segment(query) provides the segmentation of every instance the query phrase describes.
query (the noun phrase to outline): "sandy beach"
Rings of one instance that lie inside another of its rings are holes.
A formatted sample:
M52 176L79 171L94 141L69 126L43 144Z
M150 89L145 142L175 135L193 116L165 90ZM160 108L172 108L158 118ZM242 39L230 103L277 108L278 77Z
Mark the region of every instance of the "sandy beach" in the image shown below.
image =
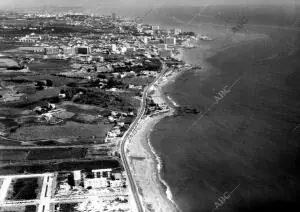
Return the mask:
M172 102L169 97L164 96L162 92L162 88L173 81L181 72L172 71L167 73L166 76L161 78L151 89L150 93L154 101L159 104L163 103L167 104L170 108L169 112L162 113L151 117L146 115L141 121L131 140L127 143L126 148L127 157L142 200L142 202L148 211L168 212L181 211L172 199L172 194L168 186L160 176L159 171L162 167L161 162L159 158L154 151L149 140L149 136L154 126L164 117L171 116L174 112L173 106L178 106L174 101Z

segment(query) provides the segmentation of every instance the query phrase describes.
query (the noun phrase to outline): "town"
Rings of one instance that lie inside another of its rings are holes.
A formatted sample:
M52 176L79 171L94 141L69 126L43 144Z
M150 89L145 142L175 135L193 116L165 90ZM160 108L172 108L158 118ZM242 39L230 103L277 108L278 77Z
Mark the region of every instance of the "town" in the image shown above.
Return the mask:
M52 211L62 212L69 211L140 211L135 189L135 185L132 181L130 172L126 166L126 158L122 154L122 149L130 131L144 114L153 116L170 110L169 106L155 97L155 87L158 80L163 80L175 72L191 69L190 65L184 63L180 58L183 48L194 48L198 39L209 40L205 35L198 35L193 32L183 32L180 28L164 29L157 25L144 24L139 21L121 17L114 13L110 16L99 16L74 12L51 13L46 11L18 13L8 12L0 16L0 134L0 152L1 156L0 177L0 211L37 211L41 212ZM145 101L145 107L141 106Z

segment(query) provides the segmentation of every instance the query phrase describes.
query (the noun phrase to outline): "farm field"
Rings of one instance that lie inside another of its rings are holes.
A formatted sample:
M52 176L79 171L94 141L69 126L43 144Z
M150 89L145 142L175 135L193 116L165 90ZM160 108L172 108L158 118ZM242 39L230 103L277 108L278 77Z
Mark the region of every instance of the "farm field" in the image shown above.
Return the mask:
M14 139L27 140L51 139L68 138L81 138L84 142L84 139L89 139L93 137L97 138L101 138L105 137L105 135L110 126L102 123L94 124L84 124L73 122L68 122L63 125L49 126L32 126L19 128L15 133L11 134L10 138Z
M39 196L42 184L42 178L40 177L35 177L33 178L21 178L13 179L10 185L7 195L7 200L30 200L38 198L38 196Z
M84 158L86 154L87 150L86 148L70 148L68 149L41 149L31 150L27 158L29 160L44 160L61 159L65 159L72 158L76 159L80 158Z
M21 161L26 160L27 156L29 152L28 150L0 150L0 161Z

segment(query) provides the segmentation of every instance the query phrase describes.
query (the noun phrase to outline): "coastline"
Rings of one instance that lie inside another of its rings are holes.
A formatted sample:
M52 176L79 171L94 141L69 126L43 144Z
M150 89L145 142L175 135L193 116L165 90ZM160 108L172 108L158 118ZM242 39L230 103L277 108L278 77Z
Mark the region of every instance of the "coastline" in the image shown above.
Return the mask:
M172 192L172 188L168 185L167 181L162 178L161 173L163 166L163 160L157 153L153 147L149 138L149 136L157 123L158 123L166 117L173 115L176 107L181 107L168 95L163 95L162 89L181 75L184 71L177 72L174 73L167 77L162 78L157 84L157 89L155 89L154 97L153 99L157 98L157 101L161 101L169 106L172 109L168 113L151 118L147 117L143 119L138 131L142 131L142 135L136 137L135 141L143 143L145 150L151 155L152 153L152 161L154 167L152 172L155 172L156 180L152 185L155 189L160 191L160 195L151 199L148 194L152 192L144 188L147 195L148 196L141 199L147 198L147 202L150 202L155 205L154 211L182 211L173 198ZM180 47L180 53L176 57L193 66L201 66L201 70L196 70L195 74L201 73L217 68L207 60L213 57L219 53L248 41L267 39L269 37L263 36L249 36L249 37L237 35L230 41L228 45L219 47L219 44L211 43L200 45L196 45L196 48L188 49L186 50ZM136 176L136 179L138 186L141 181L140 185L143 186L144 180ZM155 201L156 198L161 198L162 205L157 204ZM136 172L142 174L143 170L136 170ZM166 206L166 205L170 206L170 202L173 207L171 208ZM197 52L197 54L193 53ZM155 168L156 163L156 170Z
M169 70L159 81L155 83L151 89L152 91L148 93L153 99L155 103L162 104L166 104L170 110L164 113L159 113L152 117L146 116L141 119L141 122L138 127L126 149L127 153L127 157L139 191L143 205L150 206L149 211L169 212L182 211L173 198L171 187L168 184L161 176L161 171L163 167L163 161L157 153L151 143L150 135L156 124L158 124L162 119L174 115L175 108L181 106L173 100L170 96L163 93L163 88L172 83L187 70L181 69ZM224 49L215 50L210 43L206 45L197 45L195 42L195 50L202 53L197 54L197 63L190 59L186 51L190 51L183 48L179 48L179 54L175 57L181 60L188 64L195 66L201 65L201 72L204 70L209 70L213 68L211 64L205 61ZM252 40L252 37L245 40Z
M165 212L166 211L182 211L173 199L171 189L165 180L161 176L161 171L163 166L163 162L156 152L152 145L149 137L156 124L160 122L163 118L168 117L173 115L175 111L174 107L178 107L178 104L168 96L164 96L162 89L167 85L172 82L185 71L173 71L169 72L151 87L152 92L150 92L154 102L168 105L169 110L165 112L157 114L153 116L144 116L141 121L131 140L128 143L126 147L127 157L130 164L131 172L133 173L143 204L149 210Z

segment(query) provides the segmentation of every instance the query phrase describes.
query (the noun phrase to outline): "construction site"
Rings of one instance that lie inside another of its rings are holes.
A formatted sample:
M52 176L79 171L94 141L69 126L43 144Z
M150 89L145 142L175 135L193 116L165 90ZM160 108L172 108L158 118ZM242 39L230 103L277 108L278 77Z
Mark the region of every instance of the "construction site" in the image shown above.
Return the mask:
M132 211L132 204L134 204L129 192L130 190L127 184L126 176L123 171L118 168L108 168L104 169L86 169L70 171L63 171L39 174L25 174L0 176L0 212L78 212L89 211L93 212L104 211Z

